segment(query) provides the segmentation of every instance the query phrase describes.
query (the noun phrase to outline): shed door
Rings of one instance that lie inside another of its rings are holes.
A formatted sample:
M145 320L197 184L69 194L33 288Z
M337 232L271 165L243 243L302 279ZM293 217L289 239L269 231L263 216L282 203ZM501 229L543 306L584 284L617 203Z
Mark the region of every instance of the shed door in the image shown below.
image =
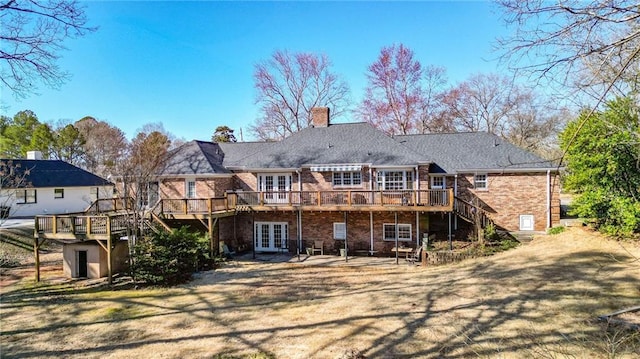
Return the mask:
M87 262L87 252L88 251L85 250L81 251L77 251L77 277L81 278L85 278L88 277Z

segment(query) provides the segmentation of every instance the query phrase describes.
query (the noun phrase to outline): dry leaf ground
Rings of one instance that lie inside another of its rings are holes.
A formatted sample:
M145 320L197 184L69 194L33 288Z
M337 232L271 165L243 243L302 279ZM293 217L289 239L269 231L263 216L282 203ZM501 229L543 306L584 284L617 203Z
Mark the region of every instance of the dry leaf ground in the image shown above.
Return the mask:
M592 320L599 315L640 304L640 249L637 242L618 242L605 239L595 233L576 228L559 235L537 237L530 243L504 253L447 266L424 268L401 265L367 265L363 266L311 265L312 261L279 263L255 261L232 261L216 271L201 273L192 283L172 289L139 289L101 290L75 282L59 282L57 272L46 272L44 282L35 286L31 276L2 287L0 350L3 357L36 358L50 357L109 358L231 358L242 357L275 358L456 358L480 357L515 358L562 357L639 357L640 345L637 333L611 328Z

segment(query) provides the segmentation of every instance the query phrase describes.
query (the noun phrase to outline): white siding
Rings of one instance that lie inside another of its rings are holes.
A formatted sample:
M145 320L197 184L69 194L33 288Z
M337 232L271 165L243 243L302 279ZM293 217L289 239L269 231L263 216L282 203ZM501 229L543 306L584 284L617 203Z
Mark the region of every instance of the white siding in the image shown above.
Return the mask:
M16 204L15 196L13 190L4 190L0 198L0 206L11 206L10 217L31 217L37 215L60 214L84 212L95 199L95 195L91 195L91 188L97 187L56 187L59 188L64 188L64 198L55 198L54 191L57 188L30 188L37 190L36 197L37 203ZM99 189L99 198L111 198L113 195L113 186L100 186ZM7 197L11 194L11 198Z

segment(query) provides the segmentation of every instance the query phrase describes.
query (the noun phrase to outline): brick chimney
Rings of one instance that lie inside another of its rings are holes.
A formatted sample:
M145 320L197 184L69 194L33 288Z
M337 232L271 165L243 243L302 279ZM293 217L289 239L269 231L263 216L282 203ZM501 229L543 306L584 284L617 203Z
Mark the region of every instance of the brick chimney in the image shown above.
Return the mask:
M329 127L330 109L327 107L315 107L311 109L311 113L312 123L315 128L324 127Z

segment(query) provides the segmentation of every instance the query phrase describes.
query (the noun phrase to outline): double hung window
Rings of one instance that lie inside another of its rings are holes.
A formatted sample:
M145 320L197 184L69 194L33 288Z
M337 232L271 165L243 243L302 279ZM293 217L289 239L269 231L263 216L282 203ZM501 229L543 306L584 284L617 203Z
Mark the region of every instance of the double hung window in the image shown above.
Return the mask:
M383 190L409 190L413 189L413 170L401 171L395 171L383 170L377 172L377 183L378 189Z
M360 172L333 172L333 187L360 187L362 184L362 177Z
M403 224L397 223L397 233L399 241L411 241L411 235L412 231L411 228L411 224ZM384 241L395 241L396 235L396 225L392 223L390 224L385 223L383 225Z

